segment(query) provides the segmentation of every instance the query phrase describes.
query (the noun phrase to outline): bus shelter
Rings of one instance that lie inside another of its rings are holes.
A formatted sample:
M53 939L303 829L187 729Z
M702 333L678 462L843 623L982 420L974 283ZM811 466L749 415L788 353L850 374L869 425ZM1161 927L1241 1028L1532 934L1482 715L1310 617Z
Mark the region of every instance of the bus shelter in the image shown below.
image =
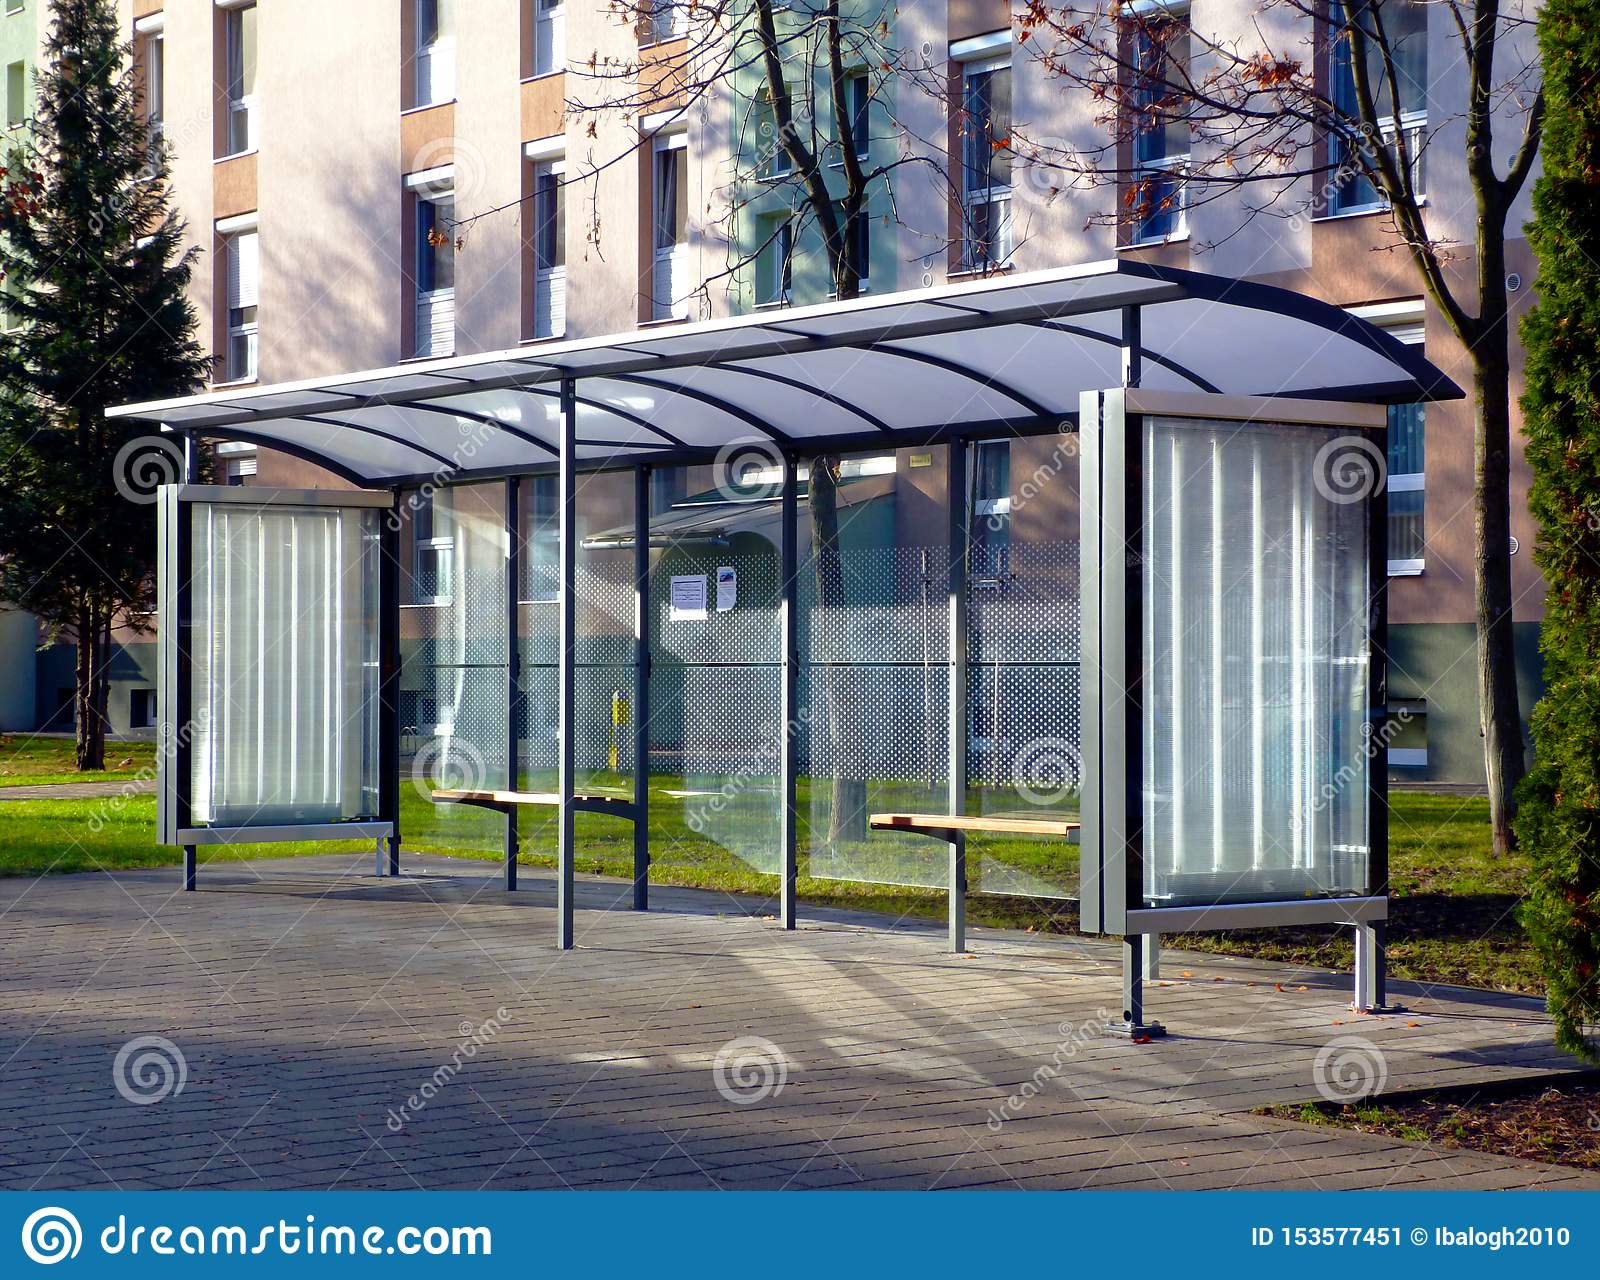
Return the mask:
M1344 311L1278 288L1142 263L1115 262L905 293L129 406L113 412L195 441L255 443L317 464L349 486L289 491L176 483L161 494L162 841L185 849L186 887L194 888L199 846L295 839L374 839L378 874L398 874L407 847L500 853L509 890L526 862L555 866L558 946L575 945L574 876L580 866L631 878L633 906L647 908L652 865L671 865L677 882L769 887L793 929L799 877L942 888L949 896L950 946L964 950L968 891L1078 902L1082 928L1124 939L1123 1030L1148 1032L1141 991L1162 933L1323 923L1357 931L1356 1005L1382 1008L1386 893L1385 406L1461 395L1421 354Z

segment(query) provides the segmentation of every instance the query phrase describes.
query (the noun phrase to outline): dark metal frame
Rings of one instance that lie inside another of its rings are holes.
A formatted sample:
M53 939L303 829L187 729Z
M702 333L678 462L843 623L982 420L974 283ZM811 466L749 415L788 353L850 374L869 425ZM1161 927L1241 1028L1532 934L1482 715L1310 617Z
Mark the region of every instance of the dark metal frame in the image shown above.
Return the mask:
M1355 927L1358 941L1355 1005L1368 1011L1384 1008L1384 924L1387 914L1387 860L1386 753L1384 749L1387 550L1386 503L1381 490L1367 504L1370 651L1367 731L1372 753L1368 771L1369 883L1364 896L1179 907L1147 907L1143 895L1143 614L1145 601L1142 438L1145 413L1223 420L1285 420L1337 430L1352 430L1353 414L1341 424L1336 406L1316 402L1142 392L1133 384L1122 389L1084 393L1080 410L1082 534L1082 751L1086 774L1081 806L1080 920L1084 931L1123 937L1123 1003L1114 1030L1137 1037L1163 1034L1160 1024L1145 1020L1143 979L1152 969L1160 934L1321 923ZM1360 428L1383 447L1384 428L1365 422ZM1137 376L1136 361L1124 368Z
M386 519L379 525L379 732L381 737L377 819L325 823L195 827L192 816L193 635L193 508L203 505L348 507L362 509L394 509L395 494L365 490L355 493L327 490L278 490L185 483L163 486L158 494L158 657L162 689L157 801L157 842L183 849L185 891L197 888L197 846L309 840L373 839L379 851L378 869L381 874L383 845L387 841L392 875L398 873L399 845L398 677L399 673L397 532ZM192 455L186 454L186 470L192 471Z

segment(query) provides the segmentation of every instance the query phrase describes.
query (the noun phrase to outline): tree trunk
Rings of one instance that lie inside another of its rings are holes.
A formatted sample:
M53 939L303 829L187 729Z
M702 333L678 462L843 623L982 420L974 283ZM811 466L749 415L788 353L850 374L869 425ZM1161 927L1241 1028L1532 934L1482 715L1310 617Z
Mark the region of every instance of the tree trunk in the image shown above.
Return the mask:
M826 691L828 731L833 768L827 842L836 848L840 842L866 839L866 780L846 776L854 741L851 692L843 684L841 669L825 650L819 655ZM836 457L817 457L811 461L808 499L812 521L812 544L818 612L824 618L827 610L842 610L848 606L844 594L839 539Z
M1510 454L1509 357L1503 333L1478 345L1474 352L1473 383L1475 440L1475 590L1480 717L1495 854L1506 855L1513 851L1514 791L1527 769L1516 672L1510 557Z
M86 603L79 608L76 626L75 720L75 763L79 772L104 770L106 733L105 715L108 691L105 668L108 636L94 605Z

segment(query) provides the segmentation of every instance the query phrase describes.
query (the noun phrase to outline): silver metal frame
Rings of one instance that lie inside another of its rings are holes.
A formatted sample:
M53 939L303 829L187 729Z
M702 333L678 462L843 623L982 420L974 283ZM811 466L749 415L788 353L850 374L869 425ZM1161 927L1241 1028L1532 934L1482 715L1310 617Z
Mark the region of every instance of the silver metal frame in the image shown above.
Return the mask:
M379 818L330 823L196 826L191 817L192 742L184 727L192 723L191 609L193 537L189 509L195 505L282 506L384 510L395 507L396 494L386 491L346 491L207 485L185 482L160 487L157 502L158 544L157 558L158 662L161 691L160 741L157 790L157 843L182 849L184 891L197 889L198 847L309 841L368 839L378 842L377 872L381 875L383 843L387 841L391 874L398 874L399 845L398 740L398 587L394 533L386 527L380 535L379 708L380 733L384 738L379 786ZM185 447L185 470L192 476L195 464L192 448Z
M1123 1011L1114 1029L1136 1036L1162 1034L1160 1024L1145 1021L1142 983L1157 961L1160 934L1328 923L1352 927L1358 935L1354 1006L1370 1011L1386 1008L1384 934L1387 915L1387 821L1384 742L1386 622L1386 507L1381 489L1368 503L1370 661L1367 738L1376 748L1368 774L1369 884L1366 896L1172 907L1143 906L1143 636L1142 421L1145 415L1289 423L1371 431L1382 448L1387 415L1381 406L1286 399L1150 391L1131 386L1083 394L1080 405L1082 536L1082 749L1086 775L1081 804L1080 922L1086 932L1123 936ZM1137 378L1137 360L1124 364L1129 377Z

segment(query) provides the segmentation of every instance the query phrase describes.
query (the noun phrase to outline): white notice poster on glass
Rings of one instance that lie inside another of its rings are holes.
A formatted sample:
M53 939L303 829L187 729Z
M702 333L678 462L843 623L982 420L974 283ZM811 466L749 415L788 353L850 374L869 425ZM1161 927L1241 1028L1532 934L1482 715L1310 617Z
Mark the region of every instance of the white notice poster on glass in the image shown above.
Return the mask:
M672 575L670 587L670 605L669 618L673 621L705 620L708 615L708 575Z
M719 612L733 609L736 605L737 593L737 570L730 566L718 566L716 573L716 608Z

